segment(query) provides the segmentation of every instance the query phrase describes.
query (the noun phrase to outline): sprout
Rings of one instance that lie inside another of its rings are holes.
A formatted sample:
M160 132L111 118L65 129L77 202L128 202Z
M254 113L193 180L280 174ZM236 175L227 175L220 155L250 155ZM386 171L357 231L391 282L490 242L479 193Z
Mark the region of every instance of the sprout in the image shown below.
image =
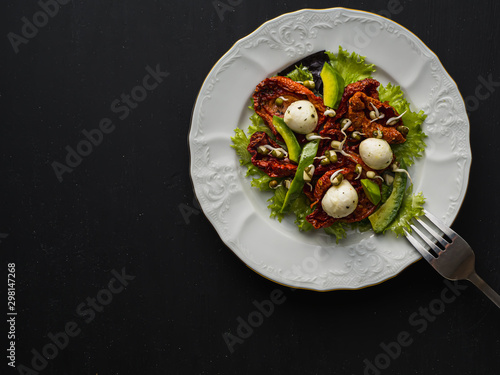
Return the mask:
M342 149L343 143L339 141L335 140L334 139L331 143L331 147L335 150L341 151L340 150Z
M372 120L369 122L373 122L376 121L385 117L385 114L381 114L375 105L371 102L370 103L371 107L372 105L373 111L371 111L369 115Z
M319 135L316 133L309 133L304 137L309 141L320 139L330 139L330 137L323 137Z
M370 103L371 107L372 106L374 114L375 114L375 118L378 118L380 115L378 108L371 102Z
M394 180L394 176L393 176L389 173L385 173L384 176L385 183L390 186L391 185L393 184Z
M360 165L362 164L356 164L355 168L355 172L357 175L358 176L354 179L359 179L363 170L362 166Z
M358 131L355 131L351 133L351 137L356 140L360 141L362 138L362 137L364 134Z
M409 128L403 125L401 125L396 128L396 129L406 137L407 136L409 132Z
M336 116L336 111L330 108L327 108L324 113L325 116L333 117Z
M384 182L384 178L383 178L375 173L374 171L367 171L366 173L366 177L370 179L379 179L383 182Z
M347 133L346 135L345 130L347 130L352 123L352 121L348 119L343 119L341 125L342 125L341 132L344 136L344 140L341 142L344 143L346 138L347 138Z
M307 80L302 83L306 88L310 89L314 89L315 87L315 82L311 80Z
M271 189L275 189L283 185L279 184L277 180L272 180L269 182L269 186Z
M342 155L347 157L355 161L354 157L348 154L343 150L343 146L347 138L347 134L345 132L350 125L351 127L352 121L346 118L341 121L342 129L341 127L341 132L344 136L344 139L341 141L333 140L330 144L334 151L340 152Z
M333 150L328 150L326 151L325 152L325 156L331 163L335 163L339 160L338 159L336 152Z
M410 179L410 183L413 184L412 178L411 177L408 171L404 169L398 167L400 166L396 163L393 163L391 166L391 168L392 172L398 173L396 172L402 173L406 173L409 179Z
M277 148L271 151L271 155L279 159L283 159L286 155L286 151L285 150L280 148Z
M257 149L257 151L259 154L266 155L270 153L272 151L267 148L268 147L263 146L259 146Z
M349 121L352 121L347 118L343 118L340 123L341 127L344 127L347 123L351 122Z
M314 174L315 168L313 164L311 164L305 168L303 172L303 180L307 182L309 182L311 181Z
M320 164L324 166L329 165L330 163L330 161L327 156L323 155L324 156L315 157L314 160L320 160Z
M263 146L259 146L257 150L260 153L262 153L264 149L264 148L268 150L265 154L267 155L267 154L271 153L271 155L280 159L288 156L288 152L284 149L280 147L281 148L275 148L270 145L261 145Z
M330 180L332 184L332 185L337 186L342 182L344 178L343 174L341 174L341 170L339 170L335 172L330 176Z
M374 171L368 171L366 174L367 178L371 179L375 178L376 174Z
M396 117L393 117L387 120L386 125L391 126L391 125L395 125L399 120L407 111L407 110L400 115Z

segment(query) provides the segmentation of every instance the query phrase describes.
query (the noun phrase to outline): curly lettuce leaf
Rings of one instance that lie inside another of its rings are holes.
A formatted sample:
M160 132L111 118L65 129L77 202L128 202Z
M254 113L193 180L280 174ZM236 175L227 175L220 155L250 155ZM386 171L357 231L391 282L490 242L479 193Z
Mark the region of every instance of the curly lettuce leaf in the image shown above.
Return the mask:
M251 164L251 156L247 149L249 144L249 140L242 129L236 128L235 130L234 128L235 136L230 138L234 144L230 146L236 151L239 158L240 164L244 166L248 166L248 164Z
M300 231L308 231L313 229L313 225L306 220L306 216L312 212L309 201L305 194L301 194L296 200L292 202L291 206L291 210L293 211L296 216L295 224L297 225Z
M340 240L347 237L347 234L341 222L336 222L330 226L326 228L324 228L324 231L328 234L336 237L336 241L338 244Z
M375 64L365 64L365 57L361 56L354 52L350 54L340 46L337 55L329 51L326 52L330 59L330 63L340 74L344 80L345 84L346 85L371 77L371 75L375 70Z
M422 110L417 113L410 110L410 105L405 98L400 86L395 86L390 83L388 83L385 87L381 85L379 88L379 96L381 101L388 101L390 105L396 109L398 113L402 114L406 111L402 118L404 125L408 127L409 132L405 143L394 145L392 147L397 159L403 161L406 166L409 166L413 164L416 158L422 157L426 146L424 139L428 136L423 131L421 126L426 117L425 113Z
M270 137L274 140L276 140L274 135L270 129L270 128L263 124L258 124L260 125L250 125L248 128L248 135L250 136L257 132L264 132Z
M371 222L367 218L364 219L358 222L351 223L351 229L356 230L360 232L365 232L371 230L372 228Z
M291 203L290 210L295 214L296 218L295 223L300 231L308 231L313 229L313 225L306 220L306 216L310 214L312 210L309 205L307 197L302 193L298 198ZM274 190L274 195L267 201L270 202L268 207L271 211L270 217L275 218L281 222L285 214L280 212L287 193L287 189L281 186Z
M271 203L267 206L271 211L270 217L272 218L276 218L277 220L281 222L284 216L284 214L280 212L284 202L286 196L287 190L284 186L280 186L274 190L274 195L267 201Z
M265 173L261 171L256 167L255 168L261 173L259 177L255 178L252 179L251 184L252 187L255 187L262 191L267 191L272 190L269 186L269 182L272 180L277 180L279 184L280 180L282 179L273 178L269 176ZM258 173L253 173L256 174Z
M297 82L302 82L310 80L313 80L313 75L309 70L306 66L305 68L301 63L298 67L297 65L296 68L285 76Z
M398 214L392 223L385 230L390 230L396 234L396 236L405 235L405 228L408 232L412 232L410 227L412 218L418 217L424 215L424 211L423 206L425 202L425 199L422 193L414 194L412 193L413 185L410 185L407 190L400 209Z

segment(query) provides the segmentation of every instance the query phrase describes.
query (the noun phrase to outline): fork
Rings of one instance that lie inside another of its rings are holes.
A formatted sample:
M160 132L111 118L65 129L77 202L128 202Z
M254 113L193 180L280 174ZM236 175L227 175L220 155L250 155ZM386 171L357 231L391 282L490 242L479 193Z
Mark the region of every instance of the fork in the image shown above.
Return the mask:
M426 260L430 263L433 268L444 277L450 280L467 280L471 282L478 288L492 301L500 308L500 295L495 292L483 279L478 276L475 270L475 255L469 244L459 235L426 210L424 210L424 217L442 232L442 236L430 225L420 218L415 219L428 234L413 224L411 225L412 233L406 231L406 237L408 240L422 256ZM416 238L418 236L429 248L427 248ZM434 238L429 238L429 235Z

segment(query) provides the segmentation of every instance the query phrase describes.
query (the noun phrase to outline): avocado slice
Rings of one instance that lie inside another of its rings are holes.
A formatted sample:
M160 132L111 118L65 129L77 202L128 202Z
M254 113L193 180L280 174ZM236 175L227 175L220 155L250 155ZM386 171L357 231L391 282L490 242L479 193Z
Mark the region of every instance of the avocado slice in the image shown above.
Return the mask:
M323 99L325 106L335 109L338 107L344 91L344 80L338 71L334 68L326 61L323 66L322 70L320 74L323 82Z
M406 190L407 178L407 174L399 171L395 176L393 184L393 188L391 194L385 202L381 205L379 209L372 214L368 218L371 223L375 233L382 233L391 223L395 218L399 211ZM401 164L401 168L406 169L402 162Z
M273 124L277 131L283 138L287 147L289 155L289 159L297 163L299 162L301 150L300 144L298 142L294 133L286 124L283 119L277 116L273 116Z
M369 179L361 179L361 183L364 191L370 201L375 205L377 205L381 200L381 194L379 185L373 181Z

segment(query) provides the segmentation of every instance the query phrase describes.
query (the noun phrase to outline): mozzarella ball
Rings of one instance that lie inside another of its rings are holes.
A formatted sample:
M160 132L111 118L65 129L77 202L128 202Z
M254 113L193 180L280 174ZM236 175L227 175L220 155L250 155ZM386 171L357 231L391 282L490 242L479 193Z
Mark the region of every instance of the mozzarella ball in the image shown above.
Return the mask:
M364 163L371 168L377 170L381 170L387 168L391 163L393 159L393 153L391 148L388 142L382 139L374 138L367 138L360 143L359 148L359 153Z
M356 208L358 203L358 195L356 191L349 181L344 179L338 186L331 186L322 199L321 204L324 211L330 216L336 218L342 218L347 216L353 212Z
M314 131L317 125L318 121L318 117L317 112L313 104L306 100L300 100L292 103L287 109L284 116L284 120L288 127L295 132L301 134L306 134L310 133Z

